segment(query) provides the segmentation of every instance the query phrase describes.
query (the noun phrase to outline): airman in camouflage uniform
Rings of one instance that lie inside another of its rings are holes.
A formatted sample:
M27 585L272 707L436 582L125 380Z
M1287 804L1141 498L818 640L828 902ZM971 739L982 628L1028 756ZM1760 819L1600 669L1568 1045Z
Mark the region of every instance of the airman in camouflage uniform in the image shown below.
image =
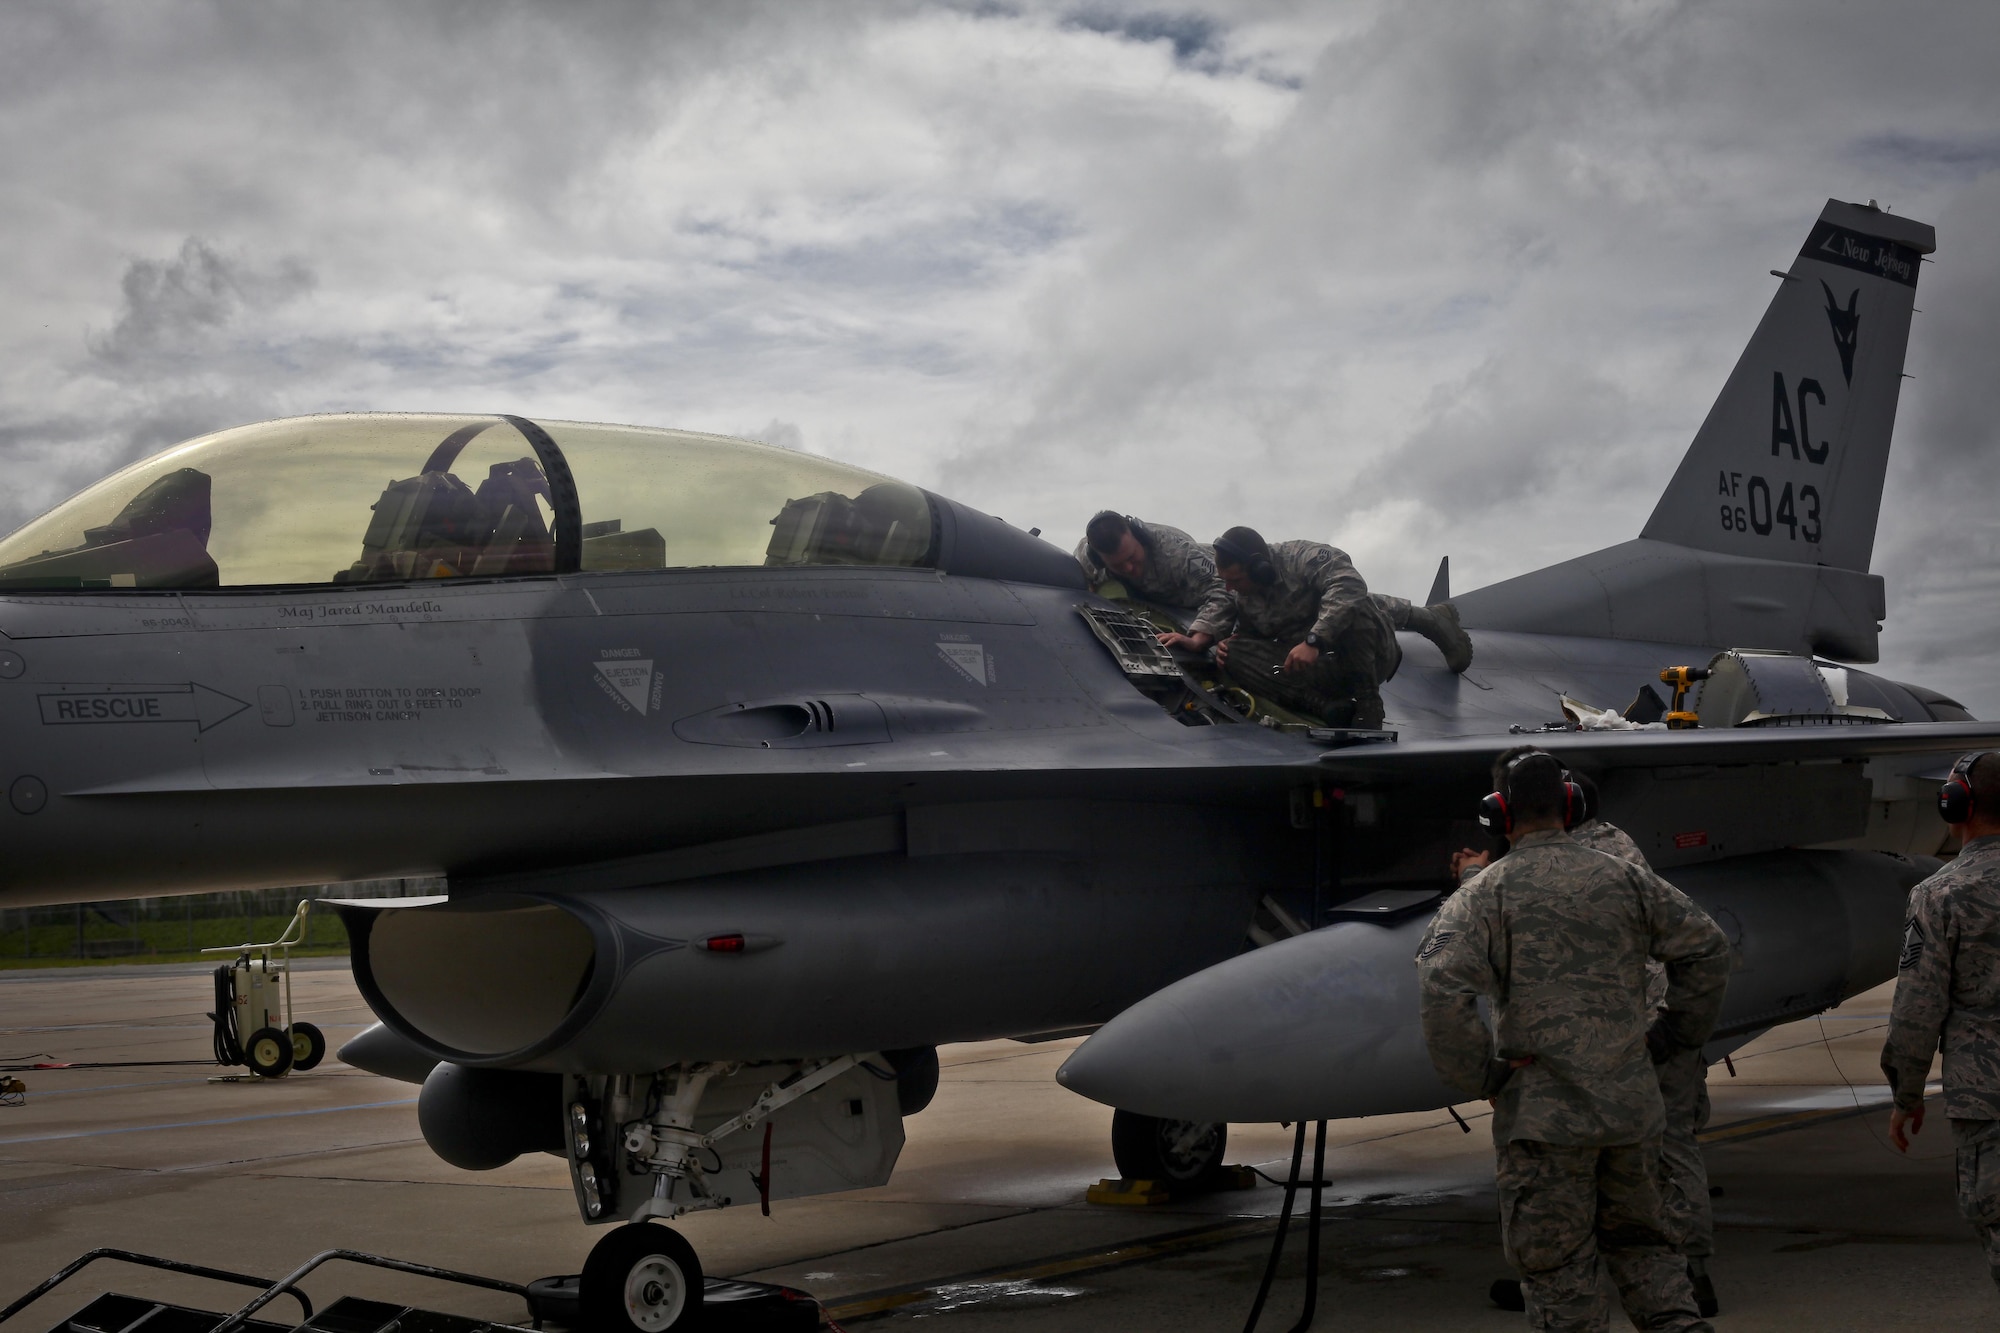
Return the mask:
M1393 628L1346 554L1328 545L1309 541L1287 541L1268 545L1253 530L1232 527L1217 543L1217 563L1233 602L1218 658L1229 681L1295 711L1316 715L1337 726L1379 727L1384 719L1379 684L1393 675L1402 655ZM1266 553L1274 578L1267 584L1249 578L1245 559Z
M1581 846L1561 830L1560 767L1540 753L1517 760L1509 771L1517 822L1510 854L1462 886L1441 908L1418 954L1424 1035L1442 1078L1468 1095L1492 1097L1504 1244L1522 1279L1532 1328L1603 1330L1608 1316L1599 1287L1600 1255L1632 1320L1642 1329L1704 1330L1685 1267L1672 1250L1661 1217L1657 1171L1665 1114L1647 1042L1649 1020L1677 1050L1697 1050L1712 1030L1726 987L1730 951L1720 931L1687 897L1645 868ZM1666 1007L1655 1019L1645 1001L1645 962L1650 956L1664 963L1670 983ZM1492 1004L1493 1031L1478 1016L1482 996ZM1557 795L1535 797L1536 786L1553 787Z
M1134 599L1197 612L1188 632L1218 638L1226 634L1231 612L1230 596L1216 572L1212 551L1184 531L1168 525L1134 520L1105 510L1093 518L1084 539L1078 543L1074 555L1094 591L1116 579ZM1092 537L1112 539L1101 551L1093 548Z
M1942 1045L1944 1102L1956 1149L1957 1202L1982 1244L1994 1281L2000 1285L2000 753L1981 755L1965 776L1969 797L1967 819L1952 826L1965 841L1956 858L1912 890L1889 1033L1880 1062L1894 1095L1890 1139L1902 1150L1923 1125L1925 1085L1933 1059Z
M1393 629L1414 631L1438 647L1450 671L1463 674L1471 664L1474 654L1471 638L1461 625L1457 608L1451 601L1444 601L1428 606L1418 606L1407 599L1376 593L1370 595L1387 617Z
M1115 579L1132 598L1164 606L1197 611L1186 635L1161 636L1172 645L1197 649L1225 636L1230 596L1216 573L1213 552L1176 527L1137 520L1106 509L1093 517L1074 554L1093 592L1105 589ZM1434 643L1453 672L1464 672L1472 662L1473 646L1451 602L1421 608L1402 598L1369 594L1395 630L1413 630Z
M1654 1036L1650 1042L1666 1118L1661 1143L1659 1180L1664 1228L1676 1251L1686 1259L1700 1314L1709 1318L1720 1309L1706 1261L1714 1254L1713 1215L1705 1160L1698 1137L1709 1121L1711 1109L1706 1085L1707 1063L1700 1049L1674 1049ZM1636 866L1649 867L1648 859L1625 831L1599 815L1596 783L1579 773L1571 778L1583 792L1586 818L1568 832L1573 841ZM1665 968L1655 959L1647 960L1647 1012L1657 1014L1664 1006L1667 988ZM1465 854L1458 873L1462 885L1487 865L1487 858ZM1501 755L1501 764L1530 746Z

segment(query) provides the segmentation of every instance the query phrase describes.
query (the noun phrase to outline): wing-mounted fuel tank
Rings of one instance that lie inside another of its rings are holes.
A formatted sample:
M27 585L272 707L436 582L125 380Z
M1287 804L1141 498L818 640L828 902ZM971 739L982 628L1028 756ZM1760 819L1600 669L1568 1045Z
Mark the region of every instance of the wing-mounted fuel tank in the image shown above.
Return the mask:
M1437 1079L1419 1031L1415 955L1428 921L1428 913L1385 926L1349 920L1237 957L1182 980L1120 1014L1084 1043L1057 1073L1065 1087L1121 1109L1169 1119L1235 1122L1323 1119L1433 1109L1460 1100ZM1939 864L1933 860L1859 851L1783 851L1663 872L1715 918L1731 942L1735 965L1713 1050L1728 1050L1764 1028L1823 1010L1894 976L1907 891Z

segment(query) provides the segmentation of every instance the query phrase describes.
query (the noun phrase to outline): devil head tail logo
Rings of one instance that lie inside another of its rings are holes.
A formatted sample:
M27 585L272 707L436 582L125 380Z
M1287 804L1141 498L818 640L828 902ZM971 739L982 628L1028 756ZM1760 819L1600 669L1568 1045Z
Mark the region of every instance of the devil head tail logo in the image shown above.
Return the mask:
M1842 308L1830 287L1822 279L1822 287L1826 297L1826 311L1840 358L1846 383L1851 385L1858 330L1858 288L1851 293L1846 308Z

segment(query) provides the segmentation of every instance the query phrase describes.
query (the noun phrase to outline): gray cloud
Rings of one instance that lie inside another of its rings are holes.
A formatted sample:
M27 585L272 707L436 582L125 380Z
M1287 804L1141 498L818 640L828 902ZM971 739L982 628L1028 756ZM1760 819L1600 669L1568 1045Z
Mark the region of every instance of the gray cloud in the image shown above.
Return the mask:
M0 311L1 518L17 517L172 439L263 416L330 409L479 409L760 433L917 481L1058 536L1106 505L1213 533L1234 522L1339 541L1384 590L1421 594L1441 553L1466 587L1635 535L1713 398L1823 198L1871 198L1939 225L1942 251L1926 270L1876 563L1892 586L1885 664L2000 715L1991 596L1995 427L1984 401L2000 275L1982 242L2000 228L2000 89L1989 76L2000 11L1939 1L1906 6L1886 42L1879 13L1791 0L1745 8L1662 1L1454 4L1286 0L711 6L630 2L340 7L177 0L143 8L86 2L0 12L0 199L18 255Z
M237 317L270 308L310 291L316 281L309 267L294 257L264 269L223 255L198 238L189 237L172 260L136 259L130 264L120 284L123 302L115 323L106 335L87 339L92 357L115 373L130 374L149 363L165 361L183 364L213 351L216 340Z

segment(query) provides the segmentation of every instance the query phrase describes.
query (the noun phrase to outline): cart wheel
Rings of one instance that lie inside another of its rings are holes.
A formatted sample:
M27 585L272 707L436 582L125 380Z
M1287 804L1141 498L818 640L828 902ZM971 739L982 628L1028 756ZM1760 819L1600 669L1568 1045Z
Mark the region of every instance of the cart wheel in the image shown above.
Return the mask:
M245 1063L253 1073L262 1077L273 1078L284 1076L292 1067L293 1059L292 1041L283 1031L272 1027L257 1029L243 1044Z
M603 1333L665 1333L692 1328L700 1321L705 1287L699 1262L691 1246L676 1232L664 1226L642 1223L623 1226L600 1239L586 1260L579 1289L582 1326Z
M321 1031L313 1024L306 1022L295 1022L290 1029L292 1056L292 1069L301 1072L310 1070L320 1063L326 1053L326 1041Z

